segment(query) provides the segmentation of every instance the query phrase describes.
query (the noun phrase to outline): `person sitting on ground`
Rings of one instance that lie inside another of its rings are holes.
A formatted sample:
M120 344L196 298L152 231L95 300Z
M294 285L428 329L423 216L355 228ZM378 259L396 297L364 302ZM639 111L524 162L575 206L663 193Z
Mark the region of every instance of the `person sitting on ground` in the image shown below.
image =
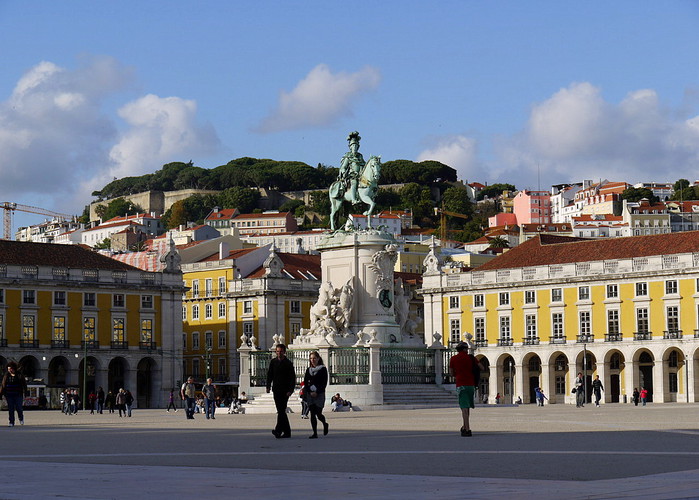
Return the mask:
M239 413L241 409L241 405L242 405L248 402L248 397L245 391L242 391L239 397L235 398L231 404L229 410L228 414L235 414Z
M342 398L338 392L331 398L331 411L338 411L345 407L349 407L350 411L353 411L352 404L351 402Z

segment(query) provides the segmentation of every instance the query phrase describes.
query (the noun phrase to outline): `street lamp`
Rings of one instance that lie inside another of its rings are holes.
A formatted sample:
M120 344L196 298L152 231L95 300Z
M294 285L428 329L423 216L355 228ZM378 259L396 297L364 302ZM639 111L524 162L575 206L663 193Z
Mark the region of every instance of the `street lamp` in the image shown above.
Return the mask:
M205 349L205 356L202 357L204 358L206 365L206 379L210 378L211 366L211 357L212 347L208 346Z
M512 373L513 367L514 362L512 358L508 358L509 380L510 403L511 404L515 403L514 402L513 396L514 392L514 386Z

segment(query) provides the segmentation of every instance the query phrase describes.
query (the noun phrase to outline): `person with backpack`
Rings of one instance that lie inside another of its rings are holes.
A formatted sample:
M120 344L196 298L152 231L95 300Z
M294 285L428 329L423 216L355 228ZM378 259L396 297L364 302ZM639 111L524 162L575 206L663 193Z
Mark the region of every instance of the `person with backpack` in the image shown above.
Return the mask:
M462 413L463 425L461 428L461 437L467 437L472 436L469 420L470 414L470 409L475 408L475 392L480 376L480 372L486 368L471 354L468 351L468 344L462 341L457 344L456 348L457 354L451 357L449 364L450 373L455 379L457 394L460 408Z

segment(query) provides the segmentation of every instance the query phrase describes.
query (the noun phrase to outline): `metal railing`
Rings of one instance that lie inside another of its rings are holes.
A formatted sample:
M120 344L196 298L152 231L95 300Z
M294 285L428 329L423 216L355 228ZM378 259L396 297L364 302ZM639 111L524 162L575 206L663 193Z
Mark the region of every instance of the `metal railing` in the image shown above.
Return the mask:
M606 334L605 335L605 342L617 342L622 341L622 334L620 333L608 333Z
M357 348L332 348L329 352L329 359L327 362L331 384L368 384L370 367L369 350L363 347Z
M540 341L539 337L525 337L523 341L524 346L525 345L539 345Z
M122 341L112 340L110 344L112 349L128 349L128 341Z
M272 351L250 351L250 383L252 387L265 387L266 383L268 367L273 355Z
M39 347L39 343L38 339L20 339L20 347L23 348L37 348Z
M455 379L450 373L450 361L452 357L457 354L456 350L452 348L442 350L442 380L444 384L451 384L455 383Z
M498 344L496 345L501 346L512 346L513 344L513 339L511 338L499 338L497 341Z
M382 383L387 384L431 384L435 383L434 355L430 350L415 348L382 348L380 351L380 369L382 376Z
M663 334L663 339L680 339L684 336L682 330L671 330L669 331L664 331Z
M139 349L144 350L154 350L156 347L156 342L154 341L140 341L139 344Z
M637 341L652 340L652 333L650 332L634 332L634 340Z
M67 340L52 340L51 343L51 348L68 348L69 344Z
M549 343L552 344L566 344L567 340L565 336L561 337L555 337L551 336L553 337L549 337Z

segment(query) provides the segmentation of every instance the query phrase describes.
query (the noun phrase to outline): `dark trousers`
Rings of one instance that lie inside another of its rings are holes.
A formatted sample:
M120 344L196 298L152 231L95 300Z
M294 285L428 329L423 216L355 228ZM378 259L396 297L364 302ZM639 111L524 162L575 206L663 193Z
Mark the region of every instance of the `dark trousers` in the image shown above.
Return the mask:
M8 406L9 422L10 424L14 425L15 421L15 410L17 413L17 415L20 421L23 422L23 408L22 404L23 400L23 395L7 395L6 393L5 398Z
M186 397L185 399L186 407L185 412L186 410L186 417L189 419L193 419L194 417L195 406L196 402L195 403L195 398Z
M205 398L205 407L206 417L207 419L212 418L216 418L214 417L215 413L216 403L215 399L213 399Z
M176 407L174 403L174 401L169 401L169 403L167 409L169 412L170 408L171 408L176 411Z
M277 413L277 422L274 430L283 435L291 435L291 430L290 425L286 411L289 397L286 392L273 392L274 400Z

